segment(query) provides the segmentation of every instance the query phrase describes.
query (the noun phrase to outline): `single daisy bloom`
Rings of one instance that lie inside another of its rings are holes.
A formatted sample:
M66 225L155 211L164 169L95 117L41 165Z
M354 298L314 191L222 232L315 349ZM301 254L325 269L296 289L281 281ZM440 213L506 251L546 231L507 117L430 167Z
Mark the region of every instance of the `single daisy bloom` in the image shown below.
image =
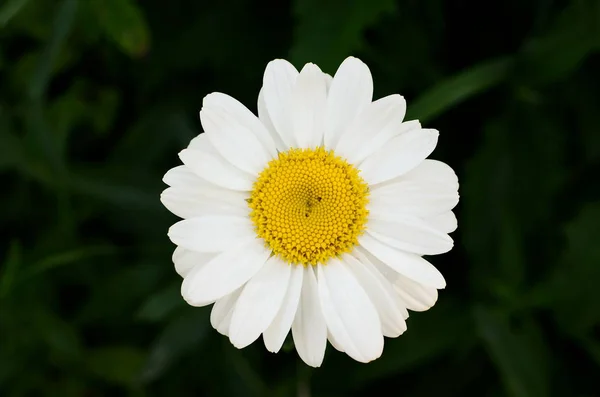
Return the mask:
M424 311L436 303L439 289L446 287L443 275L422 256L440 254L451 250L454 241L447 235L458 227L452 210L458 202L458 179L452 169L442 162L426 159L435 148L439 131L421 128L419 121L404 121L406 103L401 95L391 95L372 102L373 82L369 68L357 58L348 57L332 77L310 62L299 71L288 61L277 59L267 65L258 99L258 117L236 99L218 92L205 96L199 116L204 130L179 155L183 164L168 171L163 180L169 186L161 195L162 204L182 219L169 229L168 236L177 247L172 255L176 271L183 277L181 295L193 307L213 304L210 323L237 348L245 348L261 336L268 351L278 353L290 331L299 356L309 366L320 367L328 343L361 363L381 357L385 337L399 337L406 329L407 310Z

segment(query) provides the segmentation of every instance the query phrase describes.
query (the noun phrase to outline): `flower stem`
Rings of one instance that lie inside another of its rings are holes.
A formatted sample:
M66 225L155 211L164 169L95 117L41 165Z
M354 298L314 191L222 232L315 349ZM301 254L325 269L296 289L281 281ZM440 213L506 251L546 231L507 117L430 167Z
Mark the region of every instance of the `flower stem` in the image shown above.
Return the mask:
M297 367L297 397L311 397L310 382L310 368L304 364L301 360L298 360Z

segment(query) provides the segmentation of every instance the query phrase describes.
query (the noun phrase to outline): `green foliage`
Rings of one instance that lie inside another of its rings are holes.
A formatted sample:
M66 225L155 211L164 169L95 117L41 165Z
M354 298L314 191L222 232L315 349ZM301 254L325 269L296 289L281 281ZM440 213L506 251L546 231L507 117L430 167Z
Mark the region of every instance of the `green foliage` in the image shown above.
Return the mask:
M90 1L89 4L92 13L98 17L98 24L104 34L118 45L123 51L132 56L141 56L145 54L149 46L149 31L144 17L142 11L133 0L106 0L102 1Z
M119 385L130 386L134 384L146 359L146 354L140 349L124 346L126 347L103 347L88 352L87 361L89 367L89 371L102 380Z
M491 357L494 361L510 395L518 397L539 396L549 395L549 379L548 360L549 356L547 348L543 342L543 336L536 324L530 323L516 329L510 325L506 317L499 315L486 308L477 307L474 312L478 330Z
M9 0L4 3L0 9L0 27L4 27L21 9L29 0Z
M512 64L512 59L501 58L472 67L462 73L444 81L420 96L418 100L412 105L408 114L408 118L426 121L440 114L446 109L489 89L505 80L510 72Z
M599 396L596 375L600 369L600 296L595 289L600 279L600 186L597 181L600 170L600 4L597 0L498 2L492 13L480 1L337 1L295 0L290 3L231 0L217 2L106 0L0 0L0 173L3 182L0 257L0 396L274 396L306 395L326 397L389 394L390 389L404 396ZM177 154L200 129L198 112L203 96L213 91L229 92L254 110L264 67L271 58L286 57L299 67L310 60L330 74L348 54L361 57L374 74L376 98L398 92L407 97L409 118L418 118L425 126L441 130L440 142L433 157L449 163L459 174L461 198L454 251L431 259L449 281L436 306L425 313L411 313L406 334L387 343L382 358L363 366L330 348L322 367L312 371L300 363L289 340L277 356L265 351L261 341L239 352L210 326L209 308L191 308L180 298L180 278L173 269L166 230L176 220L159 202L162 175L178 162Z
M344 58L350 54L361 49L364 45L363 35L365 30L376 23L378 19L395 10L395 3L391 0L380 0L367 3L359 0L346 1L342 0L323 2L316 0L299 0L294 3L294 12L299 22L294 32L294 44L290 51L291 60L297 65L302 65L307 62L314 62L325 71L333 72Z

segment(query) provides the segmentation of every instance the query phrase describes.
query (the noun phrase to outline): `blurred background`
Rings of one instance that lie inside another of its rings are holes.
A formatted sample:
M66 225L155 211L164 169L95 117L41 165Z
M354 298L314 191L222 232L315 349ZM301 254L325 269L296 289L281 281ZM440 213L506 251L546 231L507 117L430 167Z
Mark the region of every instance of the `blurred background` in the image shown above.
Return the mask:
M596 0L514 0L483 2L476 0L331 0L254 1L118 0L0 0L0 174L2 179L0 258L0 396L277 396L328 397L391 394L409 397L474 395L488 397L600 396L600 182L600 2ZM198 114L203 96L213 91L227 92L254 110L266 62L286 57L298 67L312 60L332 75L345 56L357 55L372 68L376 98L399 92L408 100L409 117L442 132L434 157L451 165L459 175L461 195L454 251L431 259L449 281L433 310L411 314L406 334L387 341L382 358L365 366L329 348L322 369L310 370L302 364L289 343L279 355L267 353L260 340L241 352L209 326L209 308L189 308L178 294L181 280L173 268L167 228L178 219L159 203L163 173L179 163L177 153L201 130Z

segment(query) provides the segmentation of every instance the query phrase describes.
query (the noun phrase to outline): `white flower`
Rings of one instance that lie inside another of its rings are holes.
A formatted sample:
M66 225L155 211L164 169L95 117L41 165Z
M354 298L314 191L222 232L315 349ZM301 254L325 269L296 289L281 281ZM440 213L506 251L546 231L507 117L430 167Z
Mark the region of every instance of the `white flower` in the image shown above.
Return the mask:
M205 132L197 137L179 154L184 165L169 170L163 180L169 186L160 197L166 208L184 219L171 227L168 236L177 245L173 257L176 271L184 278L181 294L191 306L213 305L210 323L240 349L262 336L267 350L278 352L290 330L299 356L310 366L319 366L323 361L327 340L338 350L363 363L381 356L385 337L397 337L406 330L407 310L425 311L437 301L437 290L446 287L443 275L422 256L448 252L454 244L448 233L456 230L457 222L452 210L458 202L458 180L452 169L442 162L425 159L435 148L439 132L421 127L418 121L403 122L406 106L403 96L391 95L372 102L373 82L368 66L352 56L343 62L333 78L309 62L299 73L288 61L274 60L267 65L258 102L258 118L236 99L218 92L206 96L199 116Z

